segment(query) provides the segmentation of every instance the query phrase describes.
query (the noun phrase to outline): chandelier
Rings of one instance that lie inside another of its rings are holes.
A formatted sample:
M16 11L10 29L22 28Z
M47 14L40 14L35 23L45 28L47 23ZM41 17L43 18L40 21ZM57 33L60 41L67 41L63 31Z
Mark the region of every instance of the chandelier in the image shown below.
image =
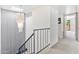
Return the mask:
M21 8L20 6L20 13L17 14L17 19L16 20L18 27L19 32L22 32L24 27L24 13L22 13Z

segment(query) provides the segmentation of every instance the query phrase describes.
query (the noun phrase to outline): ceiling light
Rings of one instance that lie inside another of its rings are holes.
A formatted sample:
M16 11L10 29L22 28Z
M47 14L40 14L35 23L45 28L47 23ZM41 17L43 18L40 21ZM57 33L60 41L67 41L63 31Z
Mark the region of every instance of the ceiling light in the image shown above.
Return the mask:
M19 8L17 7L13 6L12 5L11 10L16 11L23 12L24 9Z

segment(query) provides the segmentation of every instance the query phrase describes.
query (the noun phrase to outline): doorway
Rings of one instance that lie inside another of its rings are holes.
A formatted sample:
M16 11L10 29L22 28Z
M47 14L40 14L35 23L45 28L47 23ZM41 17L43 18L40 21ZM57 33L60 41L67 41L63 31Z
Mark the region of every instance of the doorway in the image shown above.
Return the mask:
M64 38L69 39L76 40L77 39L76 35L77 37L76 32L77 34L77 13L74 13L70 14L66 14L64 17Z

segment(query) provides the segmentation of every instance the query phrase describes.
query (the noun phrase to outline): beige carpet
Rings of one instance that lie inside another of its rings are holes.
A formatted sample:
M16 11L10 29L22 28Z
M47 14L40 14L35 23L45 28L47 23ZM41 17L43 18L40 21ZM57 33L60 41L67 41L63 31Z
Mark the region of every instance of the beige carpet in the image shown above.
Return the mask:
M75 40L67 39L63 39L59 41L56 45L49 49L47 49L41 52L41 54L79 54L79 42Z

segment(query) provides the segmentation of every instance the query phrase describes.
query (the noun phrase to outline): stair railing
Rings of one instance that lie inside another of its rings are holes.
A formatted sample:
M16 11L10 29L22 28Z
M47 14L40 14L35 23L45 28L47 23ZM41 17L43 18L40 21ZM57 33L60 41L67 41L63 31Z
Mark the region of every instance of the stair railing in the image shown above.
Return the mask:
M39 53L50 45L50 28L44 28L40 29L34 29L32 34L20 47L18 51L18 54L26 53L27 54L38 54Z

